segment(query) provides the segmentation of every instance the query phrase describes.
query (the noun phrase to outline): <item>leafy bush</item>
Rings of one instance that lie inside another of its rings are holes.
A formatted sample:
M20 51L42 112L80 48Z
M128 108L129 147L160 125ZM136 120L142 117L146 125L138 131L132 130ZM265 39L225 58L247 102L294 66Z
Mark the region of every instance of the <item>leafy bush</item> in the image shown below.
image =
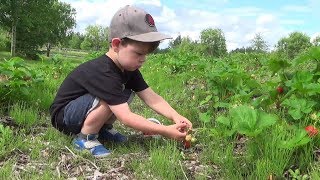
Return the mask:
M85 56L85 60L87 60L88 61L96 58L103 55L105 53L101 51L95 51L93 52L92 52L89 54Z
M29 91L28 89L30 86L43 81L43 75L37 71L36 70L32 70L24 61L24 60L18 57L14 57L9 60L5 60L0 62L0 88L1 86L0 94L2 99L6 101L7 101L14 97L19 99L20 98L25 95L29 95Z

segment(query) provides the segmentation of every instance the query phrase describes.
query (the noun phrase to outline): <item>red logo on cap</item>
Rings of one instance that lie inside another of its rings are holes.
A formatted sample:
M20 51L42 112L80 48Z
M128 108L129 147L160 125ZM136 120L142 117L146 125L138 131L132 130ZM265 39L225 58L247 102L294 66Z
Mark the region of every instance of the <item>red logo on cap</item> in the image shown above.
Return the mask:
M150 27L154 27L155 25L153 17L149 14L146 14L145 19L145 20Z

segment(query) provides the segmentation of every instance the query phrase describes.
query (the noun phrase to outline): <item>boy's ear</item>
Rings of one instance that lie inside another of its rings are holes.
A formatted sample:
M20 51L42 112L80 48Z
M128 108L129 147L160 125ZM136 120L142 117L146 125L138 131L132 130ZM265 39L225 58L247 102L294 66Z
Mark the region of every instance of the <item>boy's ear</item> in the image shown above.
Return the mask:
M115 52L119 52L118 51L121 41L121 39L119 38L113 38L111 42L111 45Z

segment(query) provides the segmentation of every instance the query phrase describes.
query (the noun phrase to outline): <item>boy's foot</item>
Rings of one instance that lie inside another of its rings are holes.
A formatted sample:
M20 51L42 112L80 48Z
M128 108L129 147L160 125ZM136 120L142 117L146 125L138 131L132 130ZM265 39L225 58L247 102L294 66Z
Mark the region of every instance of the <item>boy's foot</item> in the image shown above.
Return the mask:
M98 136L96 135L87 135L87 138L77 137L73 140L73 144L74 144L76 149L81 150L86 150L90 151L91 154L96 157L99 158L105 157L111 154L111 151L105 148L97 139Z
M99 132L99 140L106 141L112 141L118 143L120 143L128 141L128 138L125 136L121 134L113 128L112 129L102 128Z

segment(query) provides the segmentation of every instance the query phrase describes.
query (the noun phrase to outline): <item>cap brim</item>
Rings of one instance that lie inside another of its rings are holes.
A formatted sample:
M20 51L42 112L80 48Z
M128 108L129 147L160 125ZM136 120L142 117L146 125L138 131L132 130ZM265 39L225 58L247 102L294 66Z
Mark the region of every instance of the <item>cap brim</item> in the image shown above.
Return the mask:
M171 39L173 38L169 36L158 32L150 32L148 33L142 34L131 36L127 36L127 38L142 42L154 42L163 40L167 39Z

